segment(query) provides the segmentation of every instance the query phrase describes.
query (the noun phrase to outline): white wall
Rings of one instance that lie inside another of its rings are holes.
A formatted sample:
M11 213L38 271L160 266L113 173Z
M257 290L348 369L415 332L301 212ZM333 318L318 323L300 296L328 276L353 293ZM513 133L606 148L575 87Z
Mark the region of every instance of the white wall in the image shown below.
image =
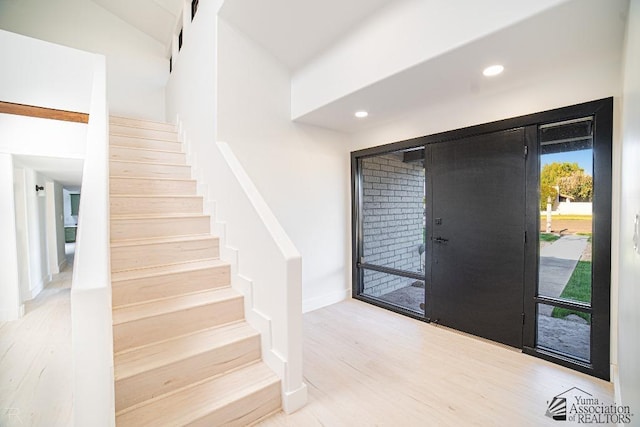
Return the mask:
M7 298L2 298L4 320L16 319L20 314L22 301L34 297L42 288L49 273L47 255L45 207L45 198L38 198L35 194L35 184L44 185L47 180L28 167L23 167L25 180L23 194L26 201L23 217L15 218L15 207L13 181L13 154L79 159L84 158L87 145L87 125L82 124L4 114L0 114L0 153L4 159L11 159L11 179L3 182L11 184L0 195L0 201L12 217L11 221L3 221L3 227L12 227L3 234L7 240L2 242L13 246L8 255L3 258L1 271L5 274L1 286L6 289ZM93 79L96 73L96 55L6 32L0 30L0 55L2 62L0 69L0 100L29 104L37 104L55 108L68 108L89 112L91 107ZM27 235L24 261L22 270L17 258L16 233L21 230ZM0 21L5 22L10 8L13 14L22 3L1 2ZM27 276L25 284L21 290L18 278ZM16 220L24 222L24 228L16 229Z
M0 85L0 101L25 104L72 111L88 112L90 98L92 61L90 56L81 54L73 49L24 36L7 31L0 30L0 55L3 65L0 69L0 81L14 82L10 85ZM4 28L3 21L8 18L5 14L6 1L0 4L0 28Z
M167 86L167 117L171 119L179 114L189 139L203 145L214 144L217 139L228 143L303 257L303 308L309 310L344 299L349 293L350 286L346 268L348 232L347 224L349 198L346 141L345 135L309 126L292 123L290 119L290 75L286 68L260 47L223 21L216 22L216 2L202 2L194 21L195 25L186 24L183 49L174 59L174 69ZM217 40L218 53L211 44L211 40Z
M221 19L219 25L218 80L218 140L228 142L303 257L303 306L306 311L345 299L350 289L345 263L347 259L349 186L347 166L349 161L346 135L306 125L292 123L290 119L290 75L286 68L260 47Z
M640 409L640 276L640 254L633 251L634 217L640 214L640 170L637 165L640 160L640 0L631 0L628 22L625 56L623 96L622 164L621 179L622 183L620 217L619 272L619 325L618 348L619 389L623 405L630 405L635 414L633 425L640 425L639 413Z
M531 2L504 0L485 0L481 2L464 0L403 0L393 2L357 27L329 49L296 72L292 84L292 108L291 115L294 119L342 97L437 56L443 53L561 3L567 0L547 0Z
M20 314L20 303L18 279L18 258L16 246L14 195L14 169L12 155L0 152L0 235L4 236L0 240L0 252L2 259L2 268L0 268L0 321L12 320L18 318Z
M48 280L49 272L49 267L47 253L46 204L46 197L38 196L35 191L35 185L46 187L46 183L50 180L30 168L22 166L25 172L26 222L28 241L28 252L29 256L27 261L29 266L29 287L23 297L27 299L31 299L36 297L41 292ZM20 163L14 161L17 166Z
M59 273L66 260L65 255L64 226L62 185L49 179L46 186L46 223L47 245L47 255L49 264L48 268L49 272L49 280L51 280L51 276Z
M127 115L156 120L164 120L164 88L168 74L168 60L162 45L91 1L83 0L21 0L21 1L0 1L0 28L17 33L90 52L103 54L107 57L108 95L111 113L117 115ZM34 65L41 63L39 54L33 53L32 60ZM49 67L39 67L43 74L49 71ZM59 58L59 63L63 66L69 65ZM88 103L79 111L87 111ZM48 89L56 85L44 85ZM36 85L37 93L42 91ZM6 63L3 57L3 68Z
M54 185L54 202L55 218L56 246L58 265L58 270L61 270L66 264L65 238L64 223L63 186L56 182Z

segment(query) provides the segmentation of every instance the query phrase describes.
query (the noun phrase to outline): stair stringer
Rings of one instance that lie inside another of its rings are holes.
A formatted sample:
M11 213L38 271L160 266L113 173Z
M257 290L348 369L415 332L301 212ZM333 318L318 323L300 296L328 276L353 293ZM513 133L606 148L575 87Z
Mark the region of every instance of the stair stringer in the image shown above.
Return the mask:
M273 348L272 339L272 322L269 317L256 308L254 301L254 284L251 278L246 277L240 272L241 258L241 251L227 244L226 222L217 219L216 200L209 198L209 185L204 182L196 156L191 155L189 141L180 124L180 137L187 155L187 160L192 168L192 178L197 181L197 194L203 197L204 214L209 216L212 233L219 237L220 258L230 264L231 287L241 293L244 297L245 318L248 323L260 333L262 359L267 365L281 380L281 395L283 410L287 413L292 413L304 406L307 400L307 385L303 383L301 388L291 391L285 389L287 382L287 361L278 351Z

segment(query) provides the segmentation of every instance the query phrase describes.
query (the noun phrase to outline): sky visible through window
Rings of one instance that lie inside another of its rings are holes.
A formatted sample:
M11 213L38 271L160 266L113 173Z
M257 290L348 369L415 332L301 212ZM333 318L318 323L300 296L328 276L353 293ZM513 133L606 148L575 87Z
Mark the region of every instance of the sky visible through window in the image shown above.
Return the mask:
M554 162L563 163L563 162L576 163L583 169L587 175L593 175L593 149L586 149L588 150L583 150L550 154L541 155L541 167Z

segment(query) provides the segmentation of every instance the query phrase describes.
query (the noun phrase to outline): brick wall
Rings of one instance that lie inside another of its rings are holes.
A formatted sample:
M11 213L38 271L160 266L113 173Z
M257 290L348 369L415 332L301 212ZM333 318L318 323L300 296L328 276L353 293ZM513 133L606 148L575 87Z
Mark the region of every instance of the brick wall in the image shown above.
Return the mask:
M422 162L405 163L401 154L392 154L362 159L363 191L363 238L365 262L402 270L418 272L422 262L417 247L423 243L424 183L424 170ZM369 270L364 271L364 294L372 296L380 296L411 284L414 280Z

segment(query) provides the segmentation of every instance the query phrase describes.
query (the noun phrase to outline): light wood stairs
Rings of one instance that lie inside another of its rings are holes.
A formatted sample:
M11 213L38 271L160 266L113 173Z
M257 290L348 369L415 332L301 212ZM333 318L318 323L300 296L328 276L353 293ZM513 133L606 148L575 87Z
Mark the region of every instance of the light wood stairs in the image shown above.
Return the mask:
M203 199L198 194L177 133L172 125L115 117L110 118L110 168L111 254L116 422L118 426L248 426L281 408L280 381L261 360L260 337L244 320L243 297L230 287L230 265L219 259L219 239L211 234L209 217L203 214Z

